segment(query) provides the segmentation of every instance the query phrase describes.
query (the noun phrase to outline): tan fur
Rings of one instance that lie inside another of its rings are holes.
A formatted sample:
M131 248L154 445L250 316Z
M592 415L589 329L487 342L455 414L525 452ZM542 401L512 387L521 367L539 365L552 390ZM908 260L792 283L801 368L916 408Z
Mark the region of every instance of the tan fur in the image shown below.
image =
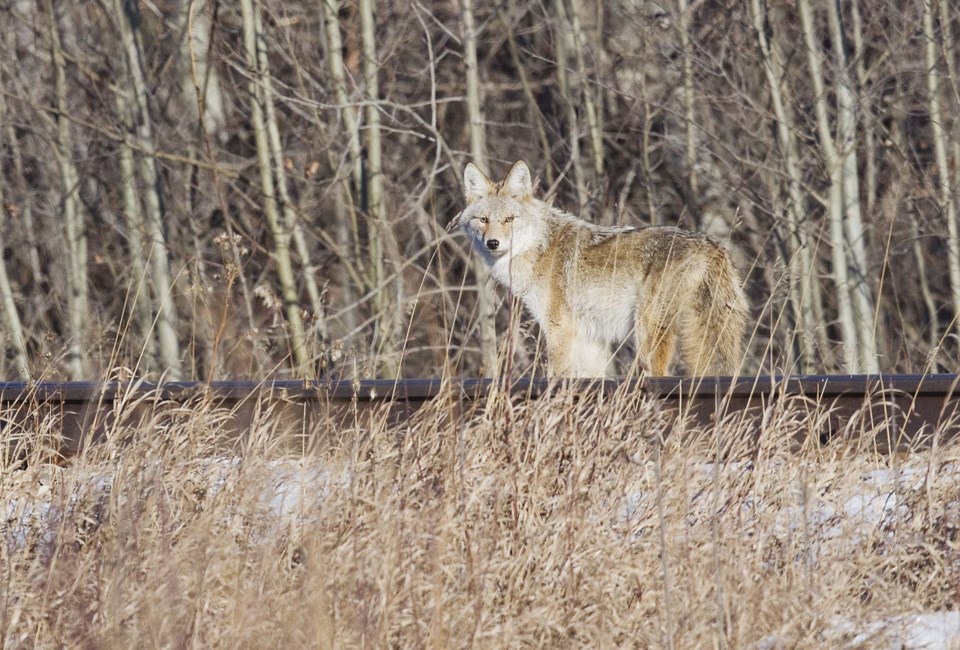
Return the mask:
M600 377L608 374L612 356L610 345L620 343L634 332L639 359L649 373L656 376L669 373L676 346L693 375L731 375L737 373L743 357L743 339L749 310L739 275L725 249L707 236L671 227L615 228L598 226L557 209L533 196L529 167L520 160L502 183L493 183L470 163L464 173L467 208L449 224L469 234L499 283L513 291L537 320L546 338L549 375L558 376Z

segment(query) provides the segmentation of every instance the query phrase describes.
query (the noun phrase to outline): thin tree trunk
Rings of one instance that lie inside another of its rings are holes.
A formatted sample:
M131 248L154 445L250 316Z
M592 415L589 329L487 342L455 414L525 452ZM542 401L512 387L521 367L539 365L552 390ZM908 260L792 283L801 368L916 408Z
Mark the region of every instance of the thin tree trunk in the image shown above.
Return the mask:
M798 0L798 4L810 77L814 92L814 109L820 148L829 176L828 199L827 206L830 225L832 270L836 287L837 304L847 373L860 373L860 356L859 331L856 324L848 274L848 257L845 242L843 187L843 168L835 147L829 121L823 77L819 57L819 35L815 32L809 0Z
M146 263L148 258L144 238L146 230L136 187L137 178L133 150L126 141L119 145L119 160L121 191L123 203L123 212L126 220L131 270L133 309L144 343L143 356L143 368L149 372L155 368L156 351L150 293L147 281L148 273ZM135 128L131 120L131 108L128 103L128 98L122 93L117 93L116 97L118 114L126 132L132 134Z
M226 120L225 105L219 74L215 66L210 65L208 59L212 28L212 22L206 0L187 0L186 11L181 13L180 27L185 34L181 47L181 55L189 64L181 78L182 95L187 105L196 113L194 117L203 127L206 133L223 142L225 135L224 128Z
M360 0L359 5L363 59L363 75L367 105L365 114L366 120L366 177L369 248L372 275L371 282L374 292L374 303L376 330L375 337L375 349L385 376L395 377L400 361L393 356L402 352L396 338L397 315L396 306L390 295L392 282L388 281L385 266L385 257L392 243L390 230L386 219L383 186L382 151L378 75L380 66L377 59L375 25L372 0Z
M258 68L261 72L260 83L268 140L274 167L274 174L277 192L277 199L280 205L284 228L288 230L301 261L304 282L310 302L313 317L319 325L321 331L325 331L319 287L314 276L314 268L310 263L310 256L302 226L294 211L286 181L282 146L273 98L273 90L266 48L264 44L257 49L258 58ZM258 34L264 34L259 10L254 12L255 28Z
M653 177L653 164L650 156L653 145L651 135L653 127L654 104L650 101L645 72L640 73L640 99L643 117L643 121L640 139L640 158L642 182L650 223L656 226L662 225L663 220L657 208L658 203L654 198L654 191L657 186Z
M934 9L932 0L926 0L924 4L923 23L923 32L925 43L925 52L927 95L937 171L937 177L940 193L940 207L946 220L948 233L947 244L947 263L950 282L950 293L954 314L960 314L960 233L958 229L956 206L953 195L947 143L948 139L944 121L944 112L941 107L942 99L939 85L938 58L938 51L934 20Z
M912 241L912 248L917 267L918 280L920 291L924 306L927 312L928 334L927 340L930 347L930 352L927 364L930 372L937 372L937 354L942 343L939 328L937 303L932 294L927 277L926 252L922 242L922 236L915 218L908 219Z
M333 90L337 101L339 120L348 137L350 176L342 178L340 185L340 195L335 201L336 228L338 243L345 257L341 262L340 282L345 304L354 305L357 301L357 292L362 287L355 287L350 278L349 265L356 265L362 277L366 275L359 249L360 236L356 208L356 202L350 184L358 193L362 185L362 156L357 111L350 102L347 90L345 68L342 56L342 40L339 23L337 0L321 0L322 13L327 44L326 57ZM345 327L349 333L357 327L357 308L348 308L345 314ZM347 257L352 253L352 259Z
M16 196L12 198L20 210L19 215L23 225L26 239L26 250L22 252L27 258L32 277L39 281L45 274L40 262L40 244L35 219L32 194L27 178L27 171L24 164L24 157L13 120L0 120L0 125L6 123L5 129L11 158L13 162L12 176L16 191ZM23 313L24 318L29 318L33 328L42 331L51 331L52 327L48 310L40 308L35 311ZM6 111L5 97L0 92L0 103Z
M188 0L186 24L187 42L186 53L190 63L189 68L185 75L184 86L192 85L194 101L198 110L197 124L202 137L208 159L213 163L210 168L212 181L225 222L225 226L229 239L229 249L234 264L239 270L243 266L233 224L218 169L212 138L221 141L226 138L224 123L226 118L222 87L215 66L210 66L207 59L208 53L204 48L209 48L213 29L213 22L203 7L195 12L193 0ZM246 275L238 272L237 277L241 290L245 315L251 329L256 327L252 295Z
M570 12L571 24L574 40L574 49L580 83L583 104L586 115L593 155L593 171L598 180L603 179L604 169L603 130L598 103L595 99L588 81L584 51L586 39L584 35L580 20L581 4L579 0L570 0L571 6ZM597 88L598 96L602 91L602 86L598 84Z
M866 246L866 232L863 226L857 153L857 101L845 52L846 37L843 33L837 0L826 3L835 60L839 149L843 188L844 232L847 239L847 256L853 278L851 285L851 296L859 346L857 350L861 371L870 374L879 374L878 354L875 331L876 312L870 286Z
M185 106L190 113L190 121L195 123L209 161L214 162L217 158L212 145L212 138L222 144L226 142L227 134L225 128L226 118L223 94L216 66L209 65L213 24L206 0L180 0L186 5L178 14L178 25L183 36L180 42L180 74L181 94ZM188 373L191 377L206 375L210 380L215 377L220 340L200 341L191 333L191 348L186 355L191 361ZM210 285L204 253L203 225L192 219L190 225L195 252L193 259L196 277L194 281L205 287ZM240 272L237 276L245 301L250 328L254 327L246 277ZM189 171L184 189L186 197L194 194L191 185L198 176L196 167ZM226 257L228 250L235 255L236 268L242 268L236 257L236 247L231 236L229 247L221 246L221 254ZM222 205L223 197L215 164L212 175L215 190ZM200 358L208 361L206 368L197 369ZM225 220L229 225L229 209L223 209ZM195 212L192 205L187 210L188 215ZM191 307L196 313L196 303Z
M338 103L338 111L348 138L352 178L355 190L358 191L362 184L362 155L357 110L350 102L348 96L344 61L342 57L343 44L339 25L338 10L339 4L338 0L321 0L325 30L328 45L327 50L328 70L331 76L331 84Z
M3 258L4 243L3 243L4 227L0 227L0 310L2 314L5 330L8 334L13 351L13 361L20 379L28 380L30 376L25 339L11 284L6 269L6 262ZM0 156L0 209L7 204L4 195L3 156ZM6 123L6 104L5 97L0 92L0 124ZM2 139L0 139L0 149L2 149Z
M9 336L14 355L13 360L20 380L30 380L30 374L23 331L12 289L6 270L6 262L0 259L0 310L2 310L4 327ZM2 239L0 239L0 246L2 246Z
M939 327L938 316L939 307L931 290L926 262L927 250L923 243L923 234L917 220L916 211L908 209L901 215L901 200L896 192L888 187L878 202L883 206L886 202L891 204L889 211L891 220L898 219L905 220L909 228L912 250L917 267L917 278L924 307L926 311L926 321L928 325L927 341L930 347L927 363L927 371L936 372L937 366L937 354L942 344ZM908 146L904 116L909 112L905 108L911 100L903 94L904 90L899 79L896 84L894 97L889 111L894 117L891 122L889 134L893 152L907 152ZM910 163L905 160L897 171L901 177L908 177L910 173Z
M554 0L554 5L557 16L556 42L555 46L557 59L557 84L566 118L569 141L571 162L574 174L574 179L580 211L587 205L589 198L582 168L579 138L579 127L576 109L576 104L568 77L568 68L569 52L572 46L571 27L563 0Z
M274 246L273 257L277 267L291 348L292 365L295 374L305 378L312 377L302 318L289 247L290 235L282 224L275 188L268 133L263 108L265 94L262 84L264 73L260 66L261 57L257 49L262 46L264 35L257 30L258 21L255 14L259 9L254 0L241 0L245 54L252 75L250 91L251 125L254 132L264 205L264 209Z
M873 127L874 115L869 109L866 113L870 119L870 123L865 124L863 129L864 145L864 205L866 214L873 214L877 201L878 192L877 181L877 141L875 129ZM850 2L850 11L854 45L854 57L857 81L860 88L864 88L868 82L868 74L866 66L865 48L863 38L863 29L861 13L857 2Z
M487 158L484 120L481 109L480 87L476 48L476 35L473 12L473 0L462 0L462 15L464 38L464 57L466 73L467 102L471 156L474 164L489 173ZM491 377L497 374L496 304L494 291L487 290L489 274L484 263L475 255L473 261L473 271L478 285L478 323L480 335L481 363L481 376Z
M43 275L40 259L40 254L36 228L34 220L33 203L30 198L30 193L27 185L23 161L23 156L19 144L16 139L16 129L12 123L8 123L6 130L13 162L13 169L17 191L20 196L18 203L21 207L21 215L26 233L27 249L26 253L33 278L39 278ZM5 98L0 97L0 102L5 102Z
M69 333L67 364L70 377L76 380L84 378L86 362L85 345L85 333L88 310L87 245L85 229L79 203L79 175L73 161L73 147L70 123L67 118L66 81L65 63L57 21L51 0L46 1L55 78L55 94L57 134L57 156L61 172L62 204L62 214L67 242L67 306Z
M177 333L176 305L173 293L169 258L163 230L163 213L156 159L154 155L154 140L148 104L147 84L142 66L143 50L139 28L140 21L138 4L133 0L114 0L114 8L118 18L122 43L132 90L132 108L135 119L135 133L141 152L137 159L137 167L140 175L150 266L154 290L159 356L164 368L165 377L175 381L182 377L179 343Z
M790 295L793 306L794 327L798 330L798 358L801 372L808 373L815 371L814 355L816 346L815 333L820 328L814 314L814 305L819 298L814 277L814 254L805 234L806 222L805 203L802 187L802 180L797 162L798 158L796 139L793 134L793 116L788 112L787 105L783 98L782 85L785 74L782 57L779 48L767 38L767 27L769 20L764 3L759 0L751 0L754 26L763 58L764 68L776 120L778 142L784 158L784 164L788 179L788 196L787 217L790 234L788 238Z
M687 0L678 0L679 18L679 33L683 63L682 68L683 100L685 127L685 165L687 170L690 193L696 202L699 198L699 178L697 162L697 154L698 138L695 114L695 98L693 84L693 56L689 33L691 18L691 10Z
M15 39L14 43L17 51L24 52L33 50L36 37L32 28L36 21L38 10L35 10L35 3L31 0L15 0L7 5L11 13L11 19L6 25L13 25Z

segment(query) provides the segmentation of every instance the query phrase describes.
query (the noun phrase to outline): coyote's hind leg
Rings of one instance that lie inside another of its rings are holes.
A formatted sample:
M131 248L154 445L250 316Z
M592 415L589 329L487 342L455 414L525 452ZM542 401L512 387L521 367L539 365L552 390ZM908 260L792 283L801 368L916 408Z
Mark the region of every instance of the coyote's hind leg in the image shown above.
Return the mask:
M638 323L636 334L637 338L636 342L637 352L650 375L655 376L664 376L668 374L675 350L675 337L672 331L664 327L647 327Z

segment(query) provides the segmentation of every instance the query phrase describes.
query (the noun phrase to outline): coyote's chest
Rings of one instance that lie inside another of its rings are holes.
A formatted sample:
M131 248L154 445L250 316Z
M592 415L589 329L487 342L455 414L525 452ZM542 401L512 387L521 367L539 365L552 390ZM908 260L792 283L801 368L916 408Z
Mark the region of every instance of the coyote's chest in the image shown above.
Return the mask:
M637 295L633 284L615 275L591 273L579 266L577 251L566 251L567 255L553 255L540 251L532 252L514 257L506 256L496 261L490 268L496 282L511 290L542 327L549 327L549 322L560 316L571 317L593 338L610 342L621 341L627 337L632 328Z
M515 256L506 256L496 261L491 267L491 272L495 280L501 285L507 288L519 299L541 325L545 323L553 296L550 289L549 274L537 263L541 256L529 254Z

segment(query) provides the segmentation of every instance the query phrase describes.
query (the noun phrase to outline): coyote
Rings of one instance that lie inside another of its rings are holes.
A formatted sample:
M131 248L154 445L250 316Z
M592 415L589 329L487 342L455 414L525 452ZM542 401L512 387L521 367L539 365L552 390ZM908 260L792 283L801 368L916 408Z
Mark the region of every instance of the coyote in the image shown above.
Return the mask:
M677 344L688 369L693 375L736 374L741 363L748 306L738 273L726 249L705 235L670 227L602 227L576 217L534 197L532 177L526 162L518 161L503 182L493 183L471 162L465 167L464 180L467 207L450 222L448 230L460 226L489 266L496 281L511 290L534 316L546 338L549 376L606 377L613 359L610 344L623 342L634 331L638 361L651 376L668 374Z

